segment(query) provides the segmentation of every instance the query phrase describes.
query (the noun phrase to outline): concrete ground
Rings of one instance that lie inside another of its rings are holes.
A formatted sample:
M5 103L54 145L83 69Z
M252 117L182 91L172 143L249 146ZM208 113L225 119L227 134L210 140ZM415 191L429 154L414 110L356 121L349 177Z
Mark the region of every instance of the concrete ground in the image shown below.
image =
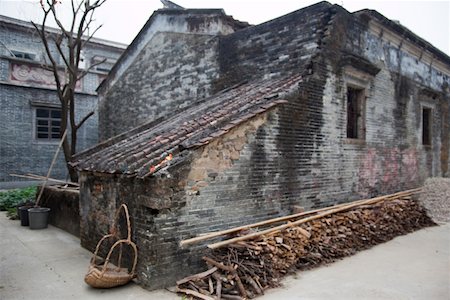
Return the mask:
M261 300L280 299L441 299L450 299L450 223L438 227L428 228L396 239L330 265L298 274L283 280L283 287L267 291ZM44 230L31 230L27 227L21 227L20 222L8 220L2 211L0 218L0 299L156 299L160 300L181 299L176 295L164 290L149 292L134 284L130 284L120 288L105 290L98 290L88 287L83 281L91 255L87 250L80 248L78 238L51 226Z

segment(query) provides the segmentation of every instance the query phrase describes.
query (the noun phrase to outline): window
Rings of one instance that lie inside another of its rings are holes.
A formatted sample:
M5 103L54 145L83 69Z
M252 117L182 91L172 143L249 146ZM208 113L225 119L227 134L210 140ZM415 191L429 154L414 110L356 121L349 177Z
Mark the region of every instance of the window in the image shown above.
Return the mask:
M111 67L106 66L104 67L96 67L96 69L97 71L107 73L111 71Z
M364 89L348 87L347 92L347 125L346 129L347 133L347 138L356 139L365 139L364 109L365 96Z
M39 107L35 109L36 113L36 135L35 135L38 140L54 140L60 138L61 118L61 109L55 108L49 108Z
M98 71L104 73L109 73L111 70L116 61L116 59L95 55L97 56L92 57L91 61L91 65L98 64L95 68Z
M15 56L13 57L20 58L29 60L33 60L35 59L35 55L34 54L20 51L16 51L14 50L10 52Z
M422 144L425 145L431 145L431 138L432 112L431 108L422 107Z

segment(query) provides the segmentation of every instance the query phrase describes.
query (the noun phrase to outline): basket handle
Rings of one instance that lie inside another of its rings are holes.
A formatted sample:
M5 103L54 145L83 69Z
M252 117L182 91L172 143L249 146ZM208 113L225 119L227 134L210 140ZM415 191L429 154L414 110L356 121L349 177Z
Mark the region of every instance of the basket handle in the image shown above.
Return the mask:
M91 265L95 266L96 258L100 247L104 240L108 239L109 238L114 236L114 234L108 234L104 236L99 240L99 241L96 247L93 257L91 261Z
M127 241L131 241L131 226L129 212L127 207L125 204L121 204L121 206L117 209L114 220L111 232L112 232L113 235L115 235L117 231L117 226L119 219L119 215L122 210L124 211L126 217L127 227Z
M137 263L137 248L135 244L135 243L130 240L126 239L123 239L116 242L115 242L108 253L107 258L106 256L105 262L102 269L101 273L102 275L106 272L107 268L108 263L109 265L110 258L113 252L114 248L123 243L127 244L131 246L134 252L134 256L133 265L131 270L131 274L134 274L135 272L136 267ZM118 264L120 265L120 261Z

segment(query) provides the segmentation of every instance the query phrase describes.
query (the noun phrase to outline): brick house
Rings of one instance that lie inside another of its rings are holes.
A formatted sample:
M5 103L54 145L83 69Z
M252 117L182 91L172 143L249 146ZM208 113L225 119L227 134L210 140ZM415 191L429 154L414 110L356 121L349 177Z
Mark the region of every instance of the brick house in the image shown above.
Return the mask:
M132 215L134 236L139 249L138 281L149 289L172 285L178 279L197 270L201 264L202 245L184 249L177 246L180 240L200 234L290 213L293 205L313 208L420 186L429 176L449 176L449 91L450 57L402 26L371 9L350 13L338 5L322 2L259 25L251 26L235 21L219 10L159 10L155 12L100 87L100 135L106 140L78 155L74 163L80 171L81 197L81 244L91 250L100 236L106 232L116 206L127 202Z
M42 67L45 61L45 50L31 23L0 15L0 116L2 121L0 125L0 188L29 184L29 182L18 182L19 178L8 176L12 173L20 174L31 173L42 175L46 175L57 146L59 142L60 103L55 91L55 85L52 73ZM99 65L87 75L79 84L76 96L76 112L80 119L92 110L96 110L97 104L97 96L96 89L125 48L125 45L94 38L87 45L83 54L85 67L92 63L108 59L103 64ZM78 142L78 149L84 149L98 143L98 118L96 113L80 128ZM67 171L62 154L54 169L52 177L65 179ZM49 33L56 29L48 28ZM56 47L51 44L56 54Z

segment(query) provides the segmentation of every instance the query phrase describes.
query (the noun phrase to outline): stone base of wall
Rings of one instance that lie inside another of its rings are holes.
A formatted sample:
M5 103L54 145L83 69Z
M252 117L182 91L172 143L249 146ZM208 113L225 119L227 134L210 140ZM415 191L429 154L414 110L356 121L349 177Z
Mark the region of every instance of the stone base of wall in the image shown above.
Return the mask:
M80 236L80 221L79 198L79 191L74 189L63 189L57 186L51 186L49 187L45 187L41 201L40 206L47 207L51 209L49 217L49 224L64 230L78 237ZM38 188L38 194L40 189Z

